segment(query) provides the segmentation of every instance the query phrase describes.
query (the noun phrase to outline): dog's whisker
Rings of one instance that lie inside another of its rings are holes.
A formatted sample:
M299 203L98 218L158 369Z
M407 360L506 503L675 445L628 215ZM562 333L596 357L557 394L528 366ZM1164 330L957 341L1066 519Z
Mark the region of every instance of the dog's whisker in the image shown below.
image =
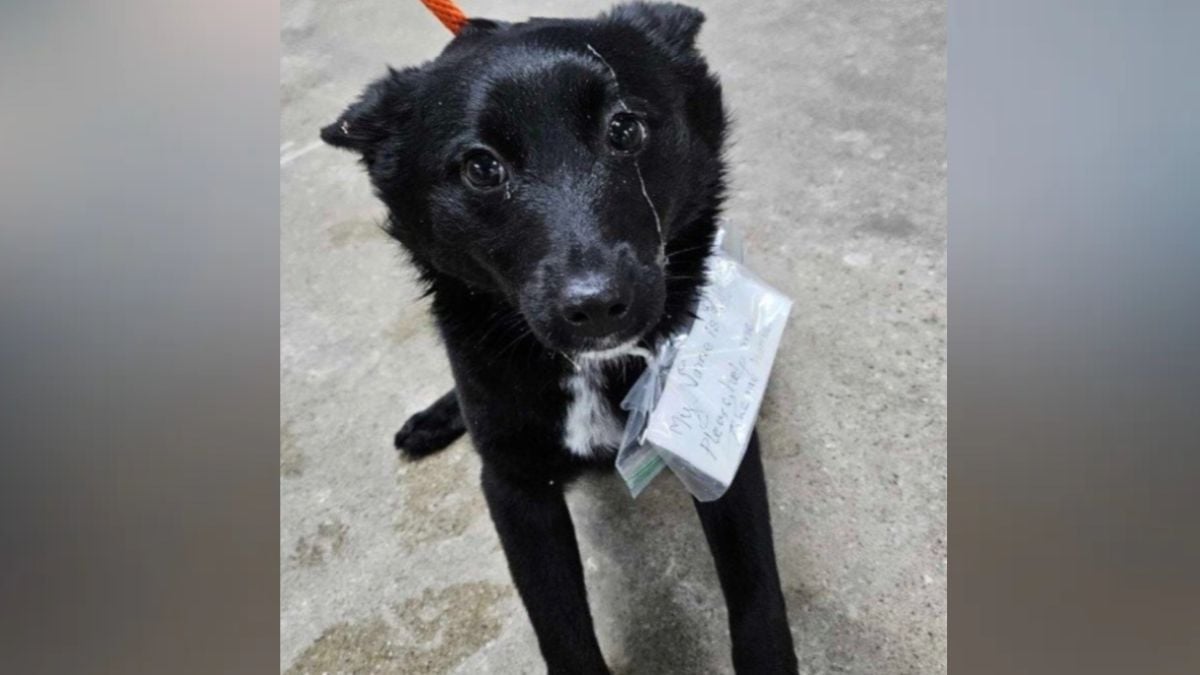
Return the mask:
M572 364L577 371L581 369L581 365L574 360L568 355L564 352L559 352L562 357L566 360Z
M682 254L700 250L711 249L711 245L705 244L672 251L667 254L667 258L669 259Z
M479 348L485 343L488 337L496 333L496 329L500 328L502 333L506 332L512 328L512 321L514 317L519 318L519 314L505 307L499 307L487 320L489 326L475 342L474 348ZM511 312L510 316L502 316L506 312Z
M497 340L503 339L507 339L515 333L514 341L518 341L523 336L532 332L527 325L520 323L508 323L496 336ZM511 346L511 343L505 346Z
M510 349L520 343L521 340L532 334L532 329L527 328L519 334L513 340L496 352L495 356L498 357L502 355Z

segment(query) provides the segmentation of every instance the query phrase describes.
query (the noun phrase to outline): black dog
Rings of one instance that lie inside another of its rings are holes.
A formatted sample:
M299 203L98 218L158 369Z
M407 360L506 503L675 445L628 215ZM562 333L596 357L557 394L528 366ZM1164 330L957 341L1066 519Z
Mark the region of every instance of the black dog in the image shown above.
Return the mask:
M433 297L433 311L451 363L457 388L406 423L394 441L412 457L428 456L468 430L483 461L482 486L514 578L551 673L608 673L593 631L578 548L563 489L586 468L612 468L623 417L617 405L645 364L637 357L683 325L696 305L724 191L722 153L726 124L719 86L694 46L703 16L698 10L670 4L631 4L594 20L535 19L519 25L472 19L434 62L395 72L375 81L321 137L328 143L360 153L378 195L389 209L389 232L405 246ZM796 673L797 664L777 572L758 440L754 436L734 483L721 500L696 504L728 604L734 663L739 673Z

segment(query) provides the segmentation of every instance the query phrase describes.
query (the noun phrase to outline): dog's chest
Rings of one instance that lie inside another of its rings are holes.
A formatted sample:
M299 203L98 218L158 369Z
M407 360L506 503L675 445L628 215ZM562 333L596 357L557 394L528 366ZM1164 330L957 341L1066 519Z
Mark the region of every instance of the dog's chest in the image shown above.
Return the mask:
M611 451L619 446L622 435L622 429L603 390L605 378L598 365L583 364L580 368L567 376L562 384L569 399L563 425L563 443L572 454L586 458L594 457L598 452Z

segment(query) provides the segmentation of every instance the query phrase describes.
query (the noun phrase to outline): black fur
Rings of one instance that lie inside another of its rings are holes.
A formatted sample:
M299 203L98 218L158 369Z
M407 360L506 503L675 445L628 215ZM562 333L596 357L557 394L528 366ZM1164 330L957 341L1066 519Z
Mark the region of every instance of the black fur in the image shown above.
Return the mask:
M427 456L468 430L483 461L482 486L513 575L551 673L608 673L594 636L579 555L562 489L585 469L612 468L612 448L601 448L586 459L564 445L564 417L573 395L563 386L584 355L633 341L646 348L683 326L695 306L724 192L722 149L727 125L718 84L694 45L704 15L682 5L634 3L593 20L537 19L515 25L473 19L434 62L386 74L321 135L328 143L360 153L379 198L389 207L389 232L403 245L433 297L432 309L449 357L457 388L404 424L395 443L412 457ZM740 673L795 672L797 668L774 556L758 442L755 436L734 484L722 499L697 506L728 604L735 666ZM619 358L600 365L602 391L613 411L644 365L636 358ZM463 163L482 150L496 157L508 182L485 189L468 179ZM646 140L634 151L609 141L609 126L621 115L638 117Z
M402 451L412 459L419 459L446 447L466 432L465 426L457 397L454 391L450 391L425 410L412 416L395 435L394 444L397 449Z

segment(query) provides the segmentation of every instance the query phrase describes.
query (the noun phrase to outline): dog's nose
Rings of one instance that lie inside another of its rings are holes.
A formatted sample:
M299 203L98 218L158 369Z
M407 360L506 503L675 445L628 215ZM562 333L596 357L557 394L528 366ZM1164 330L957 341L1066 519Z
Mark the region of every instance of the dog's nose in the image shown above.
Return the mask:
M569 284L560 304L560 312L565 321L575 330L590 336L599 337L613 333L624 327L630 310L631 292L628 287L614 282L602 282L595 279L591 279L586 282Z

